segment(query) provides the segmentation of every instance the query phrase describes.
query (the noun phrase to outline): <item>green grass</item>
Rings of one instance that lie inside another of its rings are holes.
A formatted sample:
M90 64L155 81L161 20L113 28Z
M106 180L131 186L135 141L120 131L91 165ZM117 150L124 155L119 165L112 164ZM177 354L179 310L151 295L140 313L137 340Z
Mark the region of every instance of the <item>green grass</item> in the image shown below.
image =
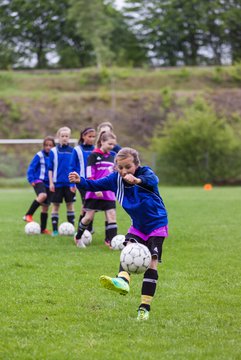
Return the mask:
M211 191L205 191L201 188L166 188L160 189L169 211L170 235L164 244L163 263L159 269L159 282L149 321L145 323L136 323L136 310L139 304L142 275L133 276L130 295L123 297L101 288L99 284L99 276L103 274L114 276L118 271L119 252L111 251L103 245L103 214L97 214L92 245L86 249L77 249L70 237L28 236L24 234L23 214L33 198L32 189L0 189L1 206L0 215L1 290L0 294L1 326L0 359L104 359L139 359L240 359L240 297L240 223L241 213L240 208L241 188L215 188ZM130 223L122 209L118 208L119 233L125 233ZM65 220L63 204L61 214L61 222ZM79 196L75 209L80 210Z
M233 66L211 67L171 67L155 69L137 68L123 68L119 67L105 68L99 70L96 68L86 68L73 71L65 70L40 70L18 71L0 71L0 97L5 97L18 96L22 97L27 96L33 97L50 96L54 93L64 95L77 93L85 96L103 91L110 92L113 86L112 82L114 81L116 95L124 94L134 91L159 91L167 86L174 91L180 90L193 91L210 89L221 88L236 88L240 85L241 79L241 65L237 64Z

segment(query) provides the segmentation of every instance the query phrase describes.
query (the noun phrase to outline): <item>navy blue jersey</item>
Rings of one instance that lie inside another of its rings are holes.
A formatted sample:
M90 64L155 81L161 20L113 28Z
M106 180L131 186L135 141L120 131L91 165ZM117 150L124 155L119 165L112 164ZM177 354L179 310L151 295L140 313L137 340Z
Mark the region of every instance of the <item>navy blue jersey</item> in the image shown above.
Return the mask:
M90 154L94 149L94 146L92 145L88 145L80 144L75 147L73 152L72 153L70 164L70 169L69 167L70 172L74 171L78 173L81 176L86 178L87 161Z
M49 170L53 171L53 180L55 187L71 186L72 188L73 184L70 183L68 178L69 170L70 163L73 150L74 150L72 146L67 145L63 145L61 146L60 144L55 147L51 149L49 157Z
M135 172L134 176L141 179L142 183L138 185L131 185L124 181L117 171L99 180L88 180L81 177L81 183L76 185L80 188L91 191L97 191L112 190L116 195L116 197L119 202L132 219L132 225L138 230L145 234L150 234L152 231L168 224L167 212L163 201L159 193L158 186L158 178L150 167L138 167Z
M48 170L49 160L49 153L47 153L43 150L42 150L35 154L35 155L30 163L28 168L27 171L27 179L30 184L34 182L36 182L40 181L44 182L47 187L49 186Z
M117 144L113 147L112 151L116 153L117 153L121 150L121 146L118 144Z

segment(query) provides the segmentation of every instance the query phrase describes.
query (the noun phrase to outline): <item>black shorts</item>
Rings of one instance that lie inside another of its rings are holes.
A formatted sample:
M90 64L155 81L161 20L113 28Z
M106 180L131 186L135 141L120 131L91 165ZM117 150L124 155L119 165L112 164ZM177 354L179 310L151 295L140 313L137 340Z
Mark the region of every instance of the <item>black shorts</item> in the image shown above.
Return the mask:
M140 243L148 247L152 256L152 258L157 258L159 262L161 262L162 250L163 243L165 239L165 237L156 236L152 236L146 241L143 240L139 237L130 233L129 233L125 236L126 240L130 240L131 242L135 242L135 240L139 243Z
M41 193L43 193L47 194L47 199L46 197L45 201L41 204L50 205L51 199L51 194L49 188L47 187L46 186L43 182L38 182L40 183L36 183L34 187L33 187L35 192L37 196Z
M80 190L78 187L78 190L80 194L82 202L83 205L85 201L85 196L87 191L81 188Z
M66 187L55 188L55 192L52 192L51 198L51 202L59 204L63 202L63 198L64 199L66 203L71 203L75 201L76 199L76 194L70 191L70 189L68 186L64 186Z
M105 211L116 208L116 203L115 201L111 201L99 199L88 199L86 200L85 200L83 208L85 209L83 210L90 210L101 211Z

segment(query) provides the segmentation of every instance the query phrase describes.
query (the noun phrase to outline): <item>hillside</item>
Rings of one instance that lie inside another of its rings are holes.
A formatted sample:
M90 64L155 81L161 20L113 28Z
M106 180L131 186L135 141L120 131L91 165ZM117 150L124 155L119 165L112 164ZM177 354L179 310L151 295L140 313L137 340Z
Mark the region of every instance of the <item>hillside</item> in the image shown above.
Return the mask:
M90 125L96 127L101 121L111 121L118 136L118 142L124 146L147 147L156 127L165 121L169 113L174 112L178 116L184 107L188 106L195 96L202 96L213 105L217 113L224 116L229 120L236 114L241 116L241 65L232 67L200 68L166 68L155 70L133 69L104 69L100 71L93 69L65 71L0 72L0 138L42 138L48 134L54 135L59 127L66 125L72 129L72 137L78 138L80 129ZM21 175L25 173L27 163L36 149L16 146L7 149L1 145L0 150L1 162L6 156L6 151L11 154L7 156L18 170L13 175ZM1 170L0 175L4 175L4 170Z

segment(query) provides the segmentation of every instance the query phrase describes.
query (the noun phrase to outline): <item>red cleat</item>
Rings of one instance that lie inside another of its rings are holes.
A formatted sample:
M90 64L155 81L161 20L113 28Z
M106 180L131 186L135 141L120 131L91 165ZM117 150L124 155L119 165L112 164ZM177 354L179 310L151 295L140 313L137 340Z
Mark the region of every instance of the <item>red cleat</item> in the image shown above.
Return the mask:
M32 215L25 215L23 218L24 221L29 222L33 222L34 220Z
M51 231L47 229L45 229L41 231L41 234L51 235Z

